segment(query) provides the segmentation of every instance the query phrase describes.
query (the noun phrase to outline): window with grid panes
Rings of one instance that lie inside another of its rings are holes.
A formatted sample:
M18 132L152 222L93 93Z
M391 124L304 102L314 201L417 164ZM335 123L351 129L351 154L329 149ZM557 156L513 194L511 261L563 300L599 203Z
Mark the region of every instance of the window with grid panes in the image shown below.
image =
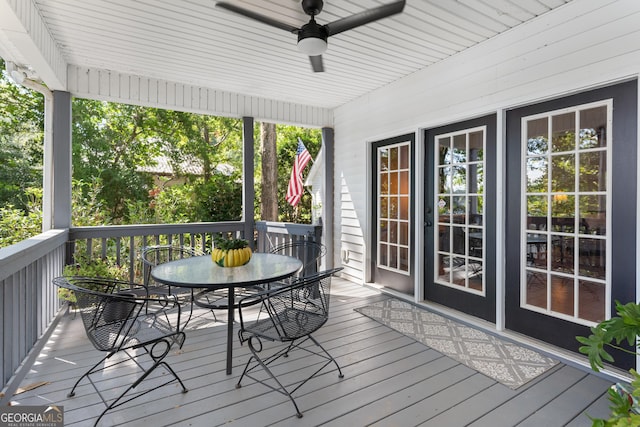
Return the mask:
M409 244L410 240L409 232L410 228L410 147L409 142L397 144L378 148L378 197L378 256L377 263L378 267L408 274L410 270Z

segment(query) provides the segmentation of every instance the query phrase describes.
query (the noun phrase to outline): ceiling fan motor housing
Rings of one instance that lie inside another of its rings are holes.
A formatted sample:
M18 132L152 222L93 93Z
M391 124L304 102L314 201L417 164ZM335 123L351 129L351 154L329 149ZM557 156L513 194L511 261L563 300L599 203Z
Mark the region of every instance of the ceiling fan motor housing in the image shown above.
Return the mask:
M322 10L323 6L323 1L321 0L302 0L302 7L304 11L307 15L315 16L319 14Z
M316 22L313 18L310 22L302 26L298 32L298 42L306 38L316 38L324 40L326 43L328 36L327 31L325 27L316 23Z

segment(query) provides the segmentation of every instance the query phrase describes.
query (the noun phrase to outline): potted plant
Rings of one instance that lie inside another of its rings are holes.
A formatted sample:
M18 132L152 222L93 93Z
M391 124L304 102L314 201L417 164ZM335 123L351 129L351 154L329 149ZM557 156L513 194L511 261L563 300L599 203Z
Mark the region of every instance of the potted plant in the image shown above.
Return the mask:
M636 340L640 335L640 304L631 302L624 305L616 301L616 309L617 315L608 320L603 321L591 329L591 334L587 337L575 337L582 345L578 350L588 356L592 369L597 373L603 368L605 362L613 362L614 359L606 348L614 348L626 352L638 354L623 347L624 341L633 348L636 344ZM630 369L631 379L630 384L617 383L609 389L608 396L611 403L611 414L608 420L592 418L594 427L627 426L640 426L640 376L635 369Z

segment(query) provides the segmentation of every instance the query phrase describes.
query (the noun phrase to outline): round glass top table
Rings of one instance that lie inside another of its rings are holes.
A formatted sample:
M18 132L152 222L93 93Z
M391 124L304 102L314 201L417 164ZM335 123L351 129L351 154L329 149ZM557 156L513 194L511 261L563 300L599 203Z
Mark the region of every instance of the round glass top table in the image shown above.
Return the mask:
M227 358L227 374L231 374L232 362L234 303L234 288L278 281L294 275L302 266L302 262L296 258L282 255L266 253L253 253L249 262L243 266L233 267L221 267L214 263L210 255L199 256L180 259L157 265L151 270L151 275L157 282L172 286L177 286L191 288L216 289L227 288L229 296L228 309Z

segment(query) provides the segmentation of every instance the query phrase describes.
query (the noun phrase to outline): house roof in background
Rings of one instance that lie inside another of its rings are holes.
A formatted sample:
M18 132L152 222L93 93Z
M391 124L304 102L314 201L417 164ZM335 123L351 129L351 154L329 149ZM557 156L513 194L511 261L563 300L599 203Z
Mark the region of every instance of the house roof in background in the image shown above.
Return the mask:
M139 172L146 172L155 175L170 176L177 175L169 158L164 156L159 156L154 158L152 162L155 164L144 166L138 166L136 170ZM201 162L197 159L193 159L182 162L179 167L181 175L190 175L199 176L203 175L203 167Z

